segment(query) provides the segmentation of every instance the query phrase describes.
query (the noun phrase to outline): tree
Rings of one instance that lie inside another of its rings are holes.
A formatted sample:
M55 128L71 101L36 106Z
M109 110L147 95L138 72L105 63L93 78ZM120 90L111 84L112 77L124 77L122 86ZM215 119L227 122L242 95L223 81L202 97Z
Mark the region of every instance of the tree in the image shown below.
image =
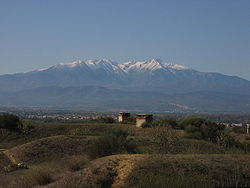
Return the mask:
M185 118L180 122L179 127L183 129L184 129L188 126L191 125L195 127L199 127L204 123L207 121L204 119L205 118L193 116L189 116Z
M152 122L147 122L143 123L142 127L144 128L155 127L163 127L174 128L178 128L178 123L177 125L176 119L172 118L165 118L167 119L156 120Z
M0 117L0 128L7 129L11 131L20 131L22 128L22 123L19 117L13 114L1 114Z
M213 142L217 142L218 138L224 129L225 128L224 125L215 123L216 122L209 121L203 118L199 117L193 117L191 116L186 118L180 123L180 127L184 129L187 133L189 138L201 139Z

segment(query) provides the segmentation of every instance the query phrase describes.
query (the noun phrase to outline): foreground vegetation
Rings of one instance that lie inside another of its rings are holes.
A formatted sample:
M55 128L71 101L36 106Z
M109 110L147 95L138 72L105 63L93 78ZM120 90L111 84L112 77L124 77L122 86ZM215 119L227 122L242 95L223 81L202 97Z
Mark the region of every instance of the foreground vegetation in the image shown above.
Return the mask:
M133 124L133 118L125 124L116 124L112 118L106 118L84 123L67 123L53 122L47 123L21 120L15 115L4 114L0 116L0 149L5 149L0 152L0 187L51 187L57 188L62 187L154 187L205 187L246 187L250 185L250 138L244 131L238 129L226 130L223 125L198 117L188 117L178 120L172 118L157 120L150 124L145 124L143 128L136 128Z

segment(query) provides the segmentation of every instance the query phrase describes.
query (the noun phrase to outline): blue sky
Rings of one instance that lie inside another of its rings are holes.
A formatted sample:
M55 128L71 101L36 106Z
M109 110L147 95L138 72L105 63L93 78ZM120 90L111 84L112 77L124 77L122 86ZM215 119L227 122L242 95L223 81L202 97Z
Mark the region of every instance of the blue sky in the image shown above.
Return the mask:
M66 62L81 59L108 58L118 62L129 60L143 60L153 58L158 58L191 67L201 71L212 71L232 75L236 75L250 80L250 0L145 0L21 0L0 0L0 74L20 72L24 72L39 68L44 68L62 62Z

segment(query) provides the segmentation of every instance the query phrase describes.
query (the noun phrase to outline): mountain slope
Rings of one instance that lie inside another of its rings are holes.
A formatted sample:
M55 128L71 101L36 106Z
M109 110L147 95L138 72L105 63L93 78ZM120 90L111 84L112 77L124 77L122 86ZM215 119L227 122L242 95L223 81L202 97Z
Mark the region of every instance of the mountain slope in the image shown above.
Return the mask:
M157 111L162 112L166 111L177 112L181 111L188 112L235 112L250 111L250 82L241 78L233 76L228 76L216 73L208 73L200 72L184 66L153 59L146 61L141 61L127 62L119 64L106 59L99 60L77 61L70 63L60 63L49 68L37 70L31 72L0 76L0 105L38 106L68 108L82 108L90 110L123 110L146 111Z
M209 91L235 93L250 93L250 82L246 80L233 76L228 76L216 73L204 73L188 68L184 66L152 59L147 61L129 62L118 64L106 59L100 60L77 61L70 63L61 63L46 69L42 69L26 73L22 73L10 75L4 75L0 76L0 91L4 92L9 91L18 91L40 87L57 86L65 87L80 86L87 86L91 85L96 86L101 86L114 89L120 89L130 91L155 91L168 94L202 91Z
M212 92L206 91L189 93L174 95L169 95L152 92L134 92L111 89L95 86L73 87L68 87L64 88L50 86L52 87L43 87L16 92L6 93L0 94L0 104L8 106L24 106L47 107L77 109L77 108L87 110L106 110L110 111L114 110L118 111L122 110L135 111L176 112L250 112L250 95L231 94L218 92Z

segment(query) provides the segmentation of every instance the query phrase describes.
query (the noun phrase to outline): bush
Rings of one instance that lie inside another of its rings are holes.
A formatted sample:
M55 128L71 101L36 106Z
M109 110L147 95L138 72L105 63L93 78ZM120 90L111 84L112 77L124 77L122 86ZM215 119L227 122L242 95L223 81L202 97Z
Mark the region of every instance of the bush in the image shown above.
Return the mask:
M155 126L166 127L170 127L176 129L178 128L178 126L177 122L175 118L168 118L160 120L159 120L155 122L154 123Z
M201 117L189 116L185 118L179 123L179 127L182 129L184 129L189 125L191 125L195 127L198 127L207 121L203 118Z
M32 126L31 122L27 120L23 120L25 121L22 121L22 132L26 135L30 134L34 128L34 126Z
M173 118L168 118L166 119L158 120L148 123L150 122L146 122L142 124L143 129L144 128L157 127L167 127L176 128L177 130L178 126L178 125L175 119Z
M175 135L175 133L171 129L166 127L162 128L156 127L153 131L153 142L156 143L158 148L157 148L159 153L165 153L163 154L171 153L175 153L176 151L176 146L181 143L179 137Z
M22 123L18 116L17 116L13 114L1 114L0 117L0 128L7 129L11 131L19 131L21 130L23 125L22 124Z
M246 132L246 127L234 127L233 126L232 131L239 134L245 134Z
M104 123L114 123L115 122L114 118L110 117L102 117L96 120L99 122Z
M135 124L136 122L136 118L134 117L129 117L127 118L123 121L120 123L125 124Z
M224 125L215 123L216 122L209 121L204 119L200 117L187 117L180 123L180 127L184 129L187 133L187 137L191 138L200 139L206 140L209 141L216 143L221 133L225 128Z
M222 132L218 137L217 143L220 145L221 145L226 148L239 147L240 143L238 142L231 136L225 132Z
M71 171L78 171L84 167L87 163L88 160L84 157L83 156L77 157L79 156L76 156L72 158L68 161L67 166L67 168Z
M144 128L149 128L154 126L153 123L145 122L144 122L141 127Z
M89 151L90 157L95 158L106 156L118 153L133 153L135 148L135 146L127 139L128 133L128 132L122 129L118 128L114 129L112 129L108 132L107 132L105 136L100 137L94 141L93 145L92 146Z

